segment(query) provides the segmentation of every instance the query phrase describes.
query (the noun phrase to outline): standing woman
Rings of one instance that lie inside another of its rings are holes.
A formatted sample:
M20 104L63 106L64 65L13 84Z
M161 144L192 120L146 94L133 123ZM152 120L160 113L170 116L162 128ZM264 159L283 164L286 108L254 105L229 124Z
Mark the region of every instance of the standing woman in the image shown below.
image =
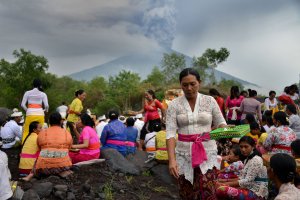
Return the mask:
M180 74L179 79L184 95L175 99L170 103L167 111L166 120L167 145L169 160L169 169L171 174L178 179L179 185L179 191L181 199L210 199L215 200L216 198L214 182L217 178L217 174L216 167L219 165L217 161L217 146L215 140L210 140L209 133L211 130L212 123L217 127L225 127L226 123L217 103L213 97L198 93L200 86L200 76L198 72L191 68L185 68ZM178 140L176 143L176 134L178 130Z
M261 125L262 123L262 118L261 107L261 103L257 100L256 99L257 95L257 91L249 89L248 88L249 96L250 97L243 99L243 100L240 106L239 111L242 113L241 120L243 124L247 114L251 114L255 116L259 121Z
M145 99L144 110L143 110L145 113L145 123L141 131L140 140L140 144L139 149L142 150L144 143L145 137L147 133L152 132L155 124L161 124L161 121L164 121L165 111L164 107L163 106L159 100L157 100L155 94L153 90L147 90L149 91L145 92ZM158 112L158 109L160 109L162 113L162 119L160 119L160 116Z
M213 88L209 90L209 92L210 96L214 97L219 106L220 109L224 117L225 117L225 107L224 100L221 96L220 93L215 89Z
M76 145L77 142L77 139L76 134L74 128L74 124L79 121L81 113L83 109L83 107L82 103L85 99L86 98L86 94L84 90L81 89L75 92L75 98L72 102L69 107L67 121L67 126L70 130L73 140L73 141Z
M230 92L230 96L227 97L225 105L225 108L228 109L228 117L227 115L228 120L228 124L231 124L240 125L241 114L238 111L239 108L244 97L240 95L238 86L232 86Z
M26 115L23 133L22 138L22 144L29 133L29 125L34 121L38 121L43 127L44 123L44 116L46 111L47 113L49 108L47 95L43 92L42 85L42 83L40 79L34 79L33 84L33 89L29 91L25 92L21 104L22 108L26 111Z

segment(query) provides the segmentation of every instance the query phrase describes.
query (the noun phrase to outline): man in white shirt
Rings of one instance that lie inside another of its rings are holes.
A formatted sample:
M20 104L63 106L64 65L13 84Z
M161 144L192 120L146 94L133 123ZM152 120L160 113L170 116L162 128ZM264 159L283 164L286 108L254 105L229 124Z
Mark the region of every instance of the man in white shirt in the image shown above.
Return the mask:
M139 142L140 138L140 134L142 129L144 125L143 115L142 114L138 114L135 116L136 120L134 124L134 128L135 126L138 130L137 142Z
M18 124L22 119L22 112L14 112L11 116L11 120L4 125L1 129L0 135L2 138L3 145L2 147L3 149L7 149L11 148L15 146L17 141L21 142L20 141L22 137L22 132L19 125Z
M104 126L108 124L106 121L106 118L104 114L102 117L101 115L98 119L99 122L97 126L96 127L96 131L99 138L100 138L103 130Z
M11 189L10 183L11 175L8 166L8 158L6 154L0 150L0 199L8 199L12 197L13 193ZM2 143L0 140L0 148L2 144Z
M65 102L62 102L62 105L58 106L60 107L57 107L56 111L59 112L62 117L62 119L66 119L67 112L68 110L68 106L65 105Z

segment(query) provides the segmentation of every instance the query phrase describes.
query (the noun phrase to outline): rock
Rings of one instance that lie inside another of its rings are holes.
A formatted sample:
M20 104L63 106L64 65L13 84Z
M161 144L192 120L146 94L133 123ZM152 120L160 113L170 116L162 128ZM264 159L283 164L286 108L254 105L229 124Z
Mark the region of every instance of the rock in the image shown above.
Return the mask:
M22 186L23 190L26 191L32 188L33 184L30 182L26 182L26 180Z
M106 149L101 151L101 157L105 158L107 163L112 171L119 171L126 174L139 175L141 171L140 170L139 168L128 160L121 154L116 150L114 149Z
M125 193L125 191L124 190L120 190L120 193Z
M68 188L68 186L66 185L55 185L54 188L55 191L58 191L67 192Z
M48 177L47 180L48 182L52 182L53 183L54 182L55 183L60 181L60 177L52 175Z
M51 193L53 188L53 184L51 182L47 182L41 183L35 182L32 188L32 189L36 191L40 198L48 197Z
M105 193L98 193L99 198L101 199L105 199Z
M40 198L36 191L32 189L28 189L30 190L27 190L24 194L22 198L22 200L40 200Z
M91 187L91 185L87 183L86 183L81 186L81 190L86 193L90 193Z
M177 185L177 183L176 179L172 176L171 176L169 172L168 165L164 164L160 164L150 169L151 173L153 174L155 178L159 178L160 179L166 183L168 184L172 184Z
M56 191L54 194L54 196L62 200L66 199L66 192L60 191Z
M3 124L8 118L9 120L9 117L12 112L12 110L9 110L11 109L1 107L0 110L0 124Z
M67 200L75 200L76 198L73 192L68 192L67 195Z
M119 175L118 173L119 177L124 177L124 173L119 173Z

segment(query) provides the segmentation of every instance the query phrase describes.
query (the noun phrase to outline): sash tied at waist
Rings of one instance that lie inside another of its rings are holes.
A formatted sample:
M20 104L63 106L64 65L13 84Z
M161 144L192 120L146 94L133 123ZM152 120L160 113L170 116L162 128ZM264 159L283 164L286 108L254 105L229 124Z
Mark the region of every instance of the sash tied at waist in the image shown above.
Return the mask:
M136 145L136 143L134 142L128 141L114 140L107 140L106 142L107 144L111 144L121 146L126 146L135 147Z
M191 135L183 134L178 134L178 140L184 142L193 142L192 147L191 154L192 152L191 158L192 156L192 167L195 168L197 167L205 161L207 161L207 157L205 149L202 143L203 141L207 141L210 140L210 136L208 132L206 132L202 134L189 134Z

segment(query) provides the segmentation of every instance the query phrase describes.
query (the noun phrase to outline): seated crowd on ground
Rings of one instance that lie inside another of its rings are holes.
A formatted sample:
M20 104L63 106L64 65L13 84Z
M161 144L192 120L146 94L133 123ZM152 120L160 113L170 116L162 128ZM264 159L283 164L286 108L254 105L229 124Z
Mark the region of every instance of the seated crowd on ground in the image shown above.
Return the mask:
M39 90L42 82L35 80L33 85L34 89L25 93L22 105L26 112L25 123L22 128L22 118L23 114L16 109L10 116L10 120L1 127L2 151L0 149L0 188L0 199L11 197L10 187L6 180L10 178L10 173L7 166L8 161L5 153L10 153L11 148L20 148L19 174L22 180L29 181L33 176L40 177L51 175L57 175L61 177L66 177L72 174L72 165L84 161L101 158L101 152L107 149L115 149L125 157L130 154L134 154L138 151L147 151L148 159L144 162L149 162L154 159L164 162L168 162L168 155L166 141L165 112L170 101L161 102L157 100L153 91L149 89L145 94L145 103L142 111L134 112L134 116L124 117L116 110L111 110L95 119L91 114L83 112L83 102L86 97L85 91L80 90L75 93L75 98L69 107L64 104L53 113L49 114L49 128L44 128L44 114L40 111L48 108L47 95ZM300 122L297 91L298 87L290 86L277 100L275 91L270 91L269 96L263 103L258 102L256 90L251 90L240 93L238 86L233 86L228 97L225 101L217 90L212 88L209 93L216 101L227 123L234 125L249 124L250 132L241 138L221 139L217 141L219 162L218 175L215 181L216 189L216 196L221 199L240 199L245 196L249 199L267 199L269 192L268 183L272 183L271 187L276 191L275 199L296 199L300 197L300 130ZM32 96L40 95L40 100ZM178 96L174 94L172 99Z

